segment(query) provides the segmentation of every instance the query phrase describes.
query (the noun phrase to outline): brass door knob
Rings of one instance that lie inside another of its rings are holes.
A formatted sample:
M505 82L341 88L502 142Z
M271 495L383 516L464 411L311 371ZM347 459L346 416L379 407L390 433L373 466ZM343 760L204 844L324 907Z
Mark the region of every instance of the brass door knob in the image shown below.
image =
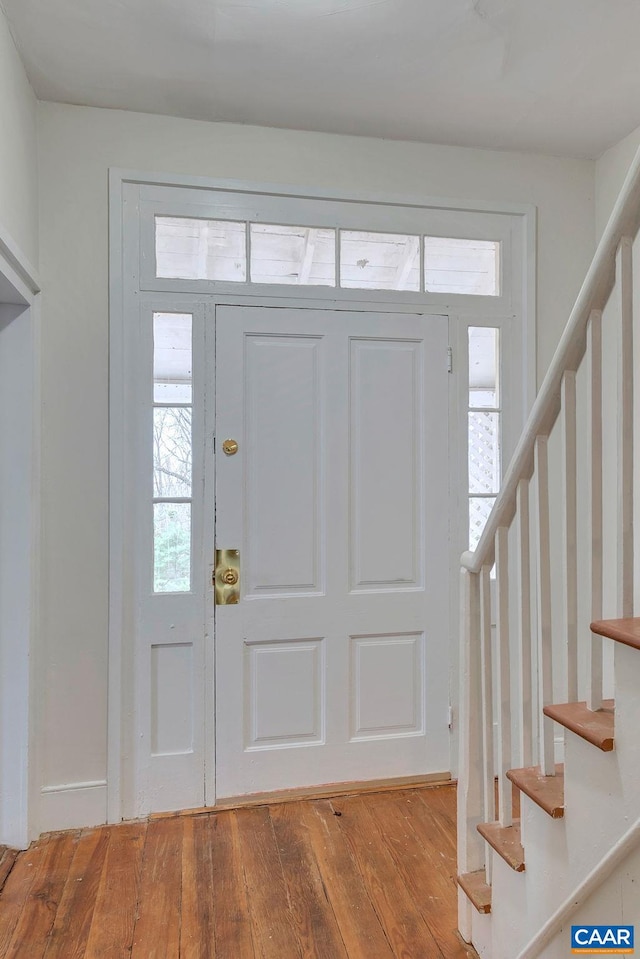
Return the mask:
M221 576L221 580L227 585L233 586L237 584L239 580L238 571L230 567L222 572Z
M239 448L238 442L232 439L227 439L223 442L222 447L224 452L227 456L231 456L236 454Z

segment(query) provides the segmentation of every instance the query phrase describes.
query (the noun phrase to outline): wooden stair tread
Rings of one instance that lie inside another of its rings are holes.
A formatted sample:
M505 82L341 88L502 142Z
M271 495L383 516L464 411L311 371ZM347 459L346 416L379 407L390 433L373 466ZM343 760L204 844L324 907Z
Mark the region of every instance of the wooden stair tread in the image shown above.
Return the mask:
M509 770L506 775L510 781L545 811L552 818L556 819L564 817L564 764L556 764L556 776L542 776L539 767L529 767Z
M590 628L592 632L622 643L636 649L640 649L640 618L623 618L619 619L604 620L592 622Z
M525 868L524 850L521 841L520 823L518 819L509 826L503 826L498 822L482 823L477 826L478 832L507 863L513 869L517 872L523 872Z
M551 705L544 707L544 714L593 745L604 751L612 751L614 747L614 729L615 707L614 700L604 700L602 710L594 711L588 709L586 702L577 702Z
M487 914L491 912L491 888L486 882L485 870L482 869L475 872L468 873L458 876L457 880L458 884L465 893L478 912L482 914Z

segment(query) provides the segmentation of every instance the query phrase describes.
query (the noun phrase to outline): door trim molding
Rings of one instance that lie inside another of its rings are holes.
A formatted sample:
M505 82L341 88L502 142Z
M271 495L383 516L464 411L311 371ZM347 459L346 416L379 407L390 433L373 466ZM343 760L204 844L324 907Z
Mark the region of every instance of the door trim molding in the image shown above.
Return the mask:
M109 577L108 644L107 735L107 821L117 823L122 819L123 699L122 655L123 637L123 608L124 500L123 464L124 458L124 362L123 339L124 330L123 235L124 224L123 207L123 177L110 174L109 181Z
M27 289L19 291L28 299L32 298L41 292L42 286L36 269L18 245L0 223L0 271L6 276L8 270L15 273L18 283L12 280L13 285L19 289L21 285Z
M131 792L126 776L129 761L126 723L132 721L130 703L125 707L128 678L124 672L125 527L126 509L123 467L124 460L125 372L124 339L125 301L132 291L131 278L124 269L125 219L123 202L127 185L160 186L209 190L216 189L291 197L398 206L407 206L457 212L508 214L519 217L523 250L522 271L523 402L525 416L536 392L536 253L537 211L535 205L386 193L356 193L262 182L176 175L112 168L109 172L109 343L110 368L109 483L110 488L109 527L109 615L107 777L107 822L122 820L126 794ZM453 319L460 311L421 303L396 304L365 299L342 303L334 300L328 288L324 299L313 298L296 289L290 297L265 295L259 302L266 306L321 308L324 304L334 309L422 313L445 313ZM212 305L259 305L257 297L244 295L239 290L237 295L207 295ZM202 294L183 294L185 300L202 301Z
M29 322L31 397L32 401L29 460L26 465L30 476L30 487L28 491L29 543L30 554L28 594L29 599L25 625L26 645L22 650L21 671L24 682L14 676L6 677L21 706L21 716L14 715L12 724L0 724L0 752L9 758L11 774L16 776L0 793L0 822L3 826L0 841L15 847L26 848L39 831L40 767L38 762L40 733L39 706L43 684L36 639L40 636L39 624L41 509L40 448L41 444L41 305L40 300L41 284L35 268L5 228L0 223L0 273L17 295L13 302L27 313ZM9 650L9 666L21 667L13 662Z

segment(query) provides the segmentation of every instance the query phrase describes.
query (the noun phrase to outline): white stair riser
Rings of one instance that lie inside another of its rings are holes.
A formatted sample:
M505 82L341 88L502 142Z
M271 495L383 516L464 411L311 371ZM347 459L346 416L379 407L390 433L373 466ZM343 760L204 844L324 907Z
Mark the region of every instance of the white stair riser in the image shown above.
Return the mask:
M614 654L616 714L614 751L606 754L567 730L565 738L565 819L553 820L526 796L521 796L521 825L526 864L526 872L517 875L497 854L493 853L492 914L487 917L474 917L474 938L483 948L479 951L483 959L512 959L638 817L640 788L640 652L616 643ZM607 923L634 923L640 931L640 849L580 908L572 922ZM566 959L570 949L569 929L563 931L541 954L540 959Z

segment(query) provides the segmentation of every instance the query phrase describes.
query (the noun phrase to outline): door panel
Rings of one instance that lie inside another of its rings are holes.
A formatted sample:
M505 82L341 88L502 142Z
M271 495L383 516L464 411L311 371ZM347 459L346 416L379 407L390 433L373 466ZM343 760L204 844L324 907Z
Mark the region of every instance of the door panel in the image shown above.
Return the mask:
M448 612L447 321L445 317L355 313L345 311L223 307L216 314L216 449L229 437L240 444L235 456L218 455L216 482L217 547L241 550L240 604L216 608L216 711L217 797L335 782L448 771Z
M321 743L323 739L323 712L324 647L320 639L267 643L247 643L245 649L245 666L246 686L245 693L246 715L245 748L250 749L306 743Z
M352 719L351 740L376 738L383 736L422 735L424 731L425 697L424 668L424 649L425 633L420 633L379 636L351 636L351 685Z
M349 376L350 396L351 501L350 506L352 588L398 589L408 586L422 587L422 559L424 532L422 517L423 455L423 343L355 339L351 341Z
M320 531L323 521L318 479L322 472L321 453L321 433L322 396L320 387L321 339L289 336L246 336L245 343L246 402L245 406L246 524L251 531L244 559L248 596L319 592L321 588Z

